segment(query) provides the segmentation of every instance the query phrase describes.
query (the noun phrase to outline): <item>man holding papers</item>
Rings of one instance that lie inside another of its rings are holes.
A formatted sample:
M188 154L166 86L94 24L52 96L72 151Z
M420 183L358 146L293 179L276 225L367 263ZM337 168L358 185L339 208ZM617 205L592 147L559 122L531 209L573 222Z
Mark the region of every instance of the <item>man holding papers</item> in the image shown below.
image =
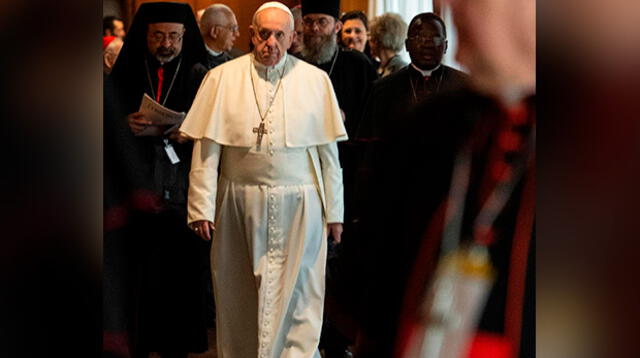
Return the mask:
M135 350L131 356L146 357L154 351L164 357L187 357L188 352L202 352L207 350L205 284L208 246L186 227L186 200L192 149L192 143L180 135L177 129L193 100L203 74L194 70L194 65L205 60L205 48L190 5L178 3L143 3L136 14L123 48L105 87L105 224L104 257L105 337L114 332L128 331ZM133 307L125 310L118 307Z

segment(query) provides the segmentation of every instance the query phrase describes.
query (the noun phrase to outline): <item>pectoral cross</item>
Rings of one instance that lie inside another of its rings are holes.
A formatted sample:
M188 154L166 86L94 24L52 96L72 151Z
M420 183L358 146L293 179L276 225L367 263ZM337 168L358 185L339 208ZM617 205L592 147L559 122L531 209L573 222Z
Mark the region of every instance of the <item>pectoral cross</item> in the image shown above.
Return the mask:
M257 139L256 144L259 148L261 146L261 142L264 134L268 133L267 132L265 128L264 122L261 122L259 126L260 127L254 127L253 129L253 133L257 133Z

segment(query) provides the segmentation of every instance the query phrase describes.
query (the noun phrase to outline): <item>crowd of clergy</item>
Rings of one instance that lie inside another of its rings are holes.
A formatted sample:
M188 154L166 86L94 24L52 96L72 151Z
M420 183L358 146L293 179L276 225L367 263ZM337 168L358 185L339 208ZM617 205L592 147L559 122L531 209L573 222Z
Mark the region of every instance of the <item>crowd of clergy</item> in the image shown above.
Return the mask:
M416 13L408 23L396 12L370 17L362 11L340 12L340 0L303 0L292 9L277 1L266 2L255 11L250 28L240 28L233 8L217 3L200 10L180 2L143 2L127 27L122 17L106 16L103 23L104 83L104 282L103 357L163 358L196 357L209 351L223 358L535 357L534 247L535 241L535 8L534 0L445 0L457 32L456 58L463 70L443 64L450 30L439 13ZM181 118L177 123L160 122L140 105L150 102L159 110ZM245 30L250 36L249 53L239 50L237 40Z

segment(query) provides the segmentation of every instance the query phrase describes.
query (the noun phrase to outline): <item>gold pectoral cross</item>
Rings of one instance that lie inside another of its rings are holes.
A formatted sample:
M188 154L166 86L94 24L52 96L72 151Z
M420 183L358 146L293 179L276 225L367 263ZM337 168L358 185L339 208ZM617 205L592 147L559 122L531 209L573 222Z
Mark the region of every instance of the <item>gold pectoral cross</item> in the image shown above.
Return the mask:
M254 127L253 129L253 133L257 133L257 139L256 144L259 148L261 146L261 142L263 137L263 135L267 133L264 122L261 122L259 126L260 127Z

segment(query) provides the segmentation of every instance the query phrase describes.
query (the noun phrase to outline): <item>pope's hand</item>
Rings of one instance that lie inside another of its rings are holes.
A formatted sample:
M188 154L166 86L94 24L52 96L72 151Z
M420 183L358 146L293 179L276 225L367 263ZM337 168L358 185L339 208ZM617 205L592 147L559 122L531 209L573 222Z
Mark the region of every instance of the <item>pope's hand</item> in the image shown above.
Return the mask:
M133 133L136 134L140 132L153 123L146 119L143 113L139 112L135 112L127 115L127 121L130 128Z
M211 240L213 236L213 232L215 231L215 227L213 223L209 221L205 220L199 220L201 221L196 221L190 224L190 228L199 236L203 239L207 241Z
M333 241L338 245L341 241L341 235L343 231L343 227L341 223L330 223L327 225L328 231L328 235L332 237L333 237Z
M176 142L181 144L186 142L190 139L179 131L179 128L176 127L175 129L170 132L169 137L172 140L176 141Z

